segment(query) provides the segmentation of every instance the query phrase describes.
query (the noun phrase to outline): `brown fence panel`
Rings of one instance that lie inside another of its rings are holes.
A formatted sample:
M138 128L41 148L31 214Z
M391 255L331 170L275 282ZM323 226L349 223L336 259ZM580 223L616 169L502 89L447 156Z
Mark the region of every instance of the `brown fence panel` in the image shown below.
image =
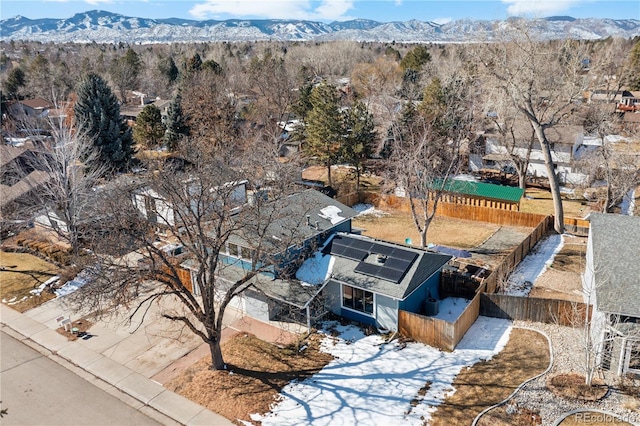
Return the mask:
M404 311L399 309L398 314L398 321L400 333L421 343L438 348L442 350L451 351L455 350L455 337L456 333L454 324L438 319Z
M469 304L458 318L454 324L454 348L462 339L466 333L476 320L479 315L481 299L481 293L479 292L474 297Z
M566 231L575 235L582 236L588 236L590 226L590 222L587 220L576 218L568 217L564 217L564 223Z
M472 220L505 225L528 227L536 227L546 216L538 214L521 212L514 210L507 210L476 205L467 205L442 201L438 203L437 215L447 217ZM380 194L367 192L362 194L361 202L371 203L381 208L390 208L405 212L410 212L410 206L408 198L395 196L390 194Z
M527 297L493 294L482 294L480 298L480 307L479 314L485 316L518 320L555 324L566 326L579 327L585 325L585 314L590 307L584 303L553 299Z

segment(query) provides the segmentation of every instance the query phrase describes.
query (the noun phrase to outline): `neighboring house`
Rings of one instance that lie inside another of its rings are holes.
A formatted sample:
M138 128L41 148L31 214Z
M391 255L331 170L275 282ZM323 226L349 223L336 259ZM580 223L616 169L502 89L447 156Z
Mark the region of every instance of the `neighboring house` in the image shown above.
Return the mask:
M556 126L546 129L545 133L551 145L552 157L555 171L558 175L561 184L569 184L580 185L588 183L588 174L584 174L574 168L572 163L584 139L582 126L568 126ZM485 133L485 139L486 143L482 167L491 167L495 165L503 166L508 165L508 148L501 143L494 133ZM542 149L540 144L536 139L531 150L527 174L536 177L548 177ZM523 146L514 148L514 153L522 158L526 158L526 148ZM477 168L477 158L475 162Z
M33 151L34 147L32 143L28 141L21 146L0 145L0 209L3 219L7 219L22 208L33 206L33 201L29 196L50 179L48 172L37 169L38 162Z
M585 302L593 305L591 327L592 335L599 348L599 353L604 366L619 375L630 373L640 374L640 217L592 213L590 217L590 228L586 256L586 265L583 280Z
M145 106L150 105L154 105L160 109L161 117L163 123L166 122L167 117L168 113L168 108L172 100L165 100L158 98L153 99L149 101L142 96L141 103L131 104L121 107L120 114L124 119L128 121L131 126L136 120L137 116L141 113Z
M9 103L8 108L9 113L14 117L19 119L30 118L43 118L47 117L49 110L54 107L51 103L44 99L40 98L33 98L35 99L18 100Z

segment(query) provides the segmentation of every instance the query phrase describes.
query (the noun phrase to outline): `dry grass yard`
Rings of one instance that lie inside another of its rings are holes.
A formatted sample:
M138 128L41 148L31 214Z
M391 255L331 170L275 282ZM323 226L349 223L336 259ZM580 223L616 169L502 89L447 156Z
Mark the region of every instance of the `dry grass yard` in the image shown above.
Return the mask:
M581 279L581 274L584 272L587 237L574 237L565 235L564 238L565 243L560 252L556 255L552 265L537 279L529 295L531 297L549 298L567 300L579 302L583 302L583 295Z
M520 207L520 211L548 215L554 212L552 197L549 191L533 188L528 188L526 191L526 196L521 200ZM569 217L582 218L586 216L591 210L587 203L583 201L564 199L563 204L564 216Z
M478 222L440 217L436 217L428 229L427 242L436 244L461 248L471 248L476 247L498 230L500 225ZM377 218L372 215L359 216L353 219L352 223L354 227L363 228L366 236L399 243L405 243L405 238L411 238L413 245L420 245L420 236L409 213L393 212L387 214Z
M13 309L23 312L29 309L55 297L54 295L48 292L42 292L40 296L34 296L29 292L53 276L59 273L59 269L56 266L30 254L6 252L0 252L0 253L0 267L2 267L2 271L0 271L0 299L5 303L11 304Z
M228 371L213 371L209 369L210 357L206 357L185 370L165 386L169 389L218 413L235 422L239 420L251 421L250 413L267 413L282 388L292 380L303 380L319 371L334 358L329 355L319 351L319 335L313 333L305 343L309 346L302 352L298 352L297 346L293 345L282 349L261 340L250 334L238 333L222 344L223 355L228 367Z
M453 386L457 390L440 405L432 417L429 426L469 425L478 414L486 408L504 400L524 381L541 373L548 367L550 360L547 339L540 334L531 330L513 328L508 343L502 351L490 360L478 363L470 368L461 371L454 381ZM492 410L481 418L479 425L490 426L497 425L524 426L530 423L519 423L512 417L503 420L497 410Z

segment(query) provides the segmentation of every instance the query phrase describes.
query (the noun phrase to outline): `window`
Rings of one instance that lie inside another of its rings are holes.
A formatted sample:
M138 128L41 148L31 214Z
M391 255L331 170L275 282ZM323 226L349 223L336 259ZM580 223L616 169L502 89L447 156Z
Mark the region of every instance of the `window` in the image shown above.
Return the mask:
M343 285L343 307L370 314L373 314L373 293L371 292L345 285Z

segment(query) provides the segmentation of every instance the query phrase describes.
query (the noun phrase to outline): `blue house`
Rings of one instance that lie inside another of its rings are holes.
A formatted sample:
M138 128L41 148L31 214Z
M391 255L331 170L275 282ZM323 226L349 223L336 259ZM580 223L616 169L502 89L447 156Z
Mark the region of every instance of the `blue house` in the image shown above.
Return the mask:
M338 234L322 249L323 255L333 258L330 276L326 281L323 294L330 311L343 317L386 330L398 331L398 309L416 313L429 313L432 308L429 304L436 304L439 297L438 291L442 267L453 257L356 235Z

